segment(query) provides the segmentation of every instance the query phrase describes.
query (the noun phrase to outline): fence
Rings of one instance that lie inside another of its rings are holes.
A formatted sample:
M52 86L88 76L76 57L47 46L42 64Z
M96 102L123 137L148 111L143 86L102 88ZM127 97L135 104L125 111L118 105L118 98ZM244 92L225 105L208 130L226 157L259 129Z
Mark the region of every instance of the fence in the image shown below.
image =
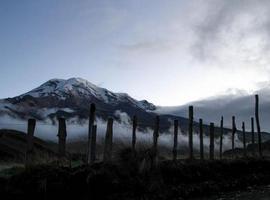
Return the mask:
M89 116L88 135L88 140L86 160L89 165L96 161L96 145L97 131L98 127L95 123L96 113L102 111L97 109L96 108L95 104L91 104ZM104 162L108 162L112 161L113 137L113 129L114 119L110 117L107 121L107 126L104 144L103 159ZM64 118L58 118L58 150L59 158L62 159L66 156L66 136L67 138L66 121ZM28 119L27 140L27 146L25 164L27 166L31 165L33 149L33 140L36 123L36 119ZM154 158L154 164L158 163L158 145L160 129L160 119L157 115L152 125L154 126L151 151ZM193 106L189 106L188 143L188 148L189 154L188 158L192 160L195 159L193 148L193 135L194 133L193 128L194 124L193 111ZM259 116L259 96L255 94L255 117L257 127L258 141L258 154L261 159L262 157L262 143ZM173 143L171 152L173 161L177 160L178 155L178 137L179 121L174 119L173 139ZM138 126L144 123L138 123L138 117L133 115L131 130L131 148L134 153L136 151L137 137ZM213 160L219 156L215 156L215 124L210 122L209 129L209 135L210 139L209 148L209 159ZM199 150L200 159L205 160L204 138L203 119L199 119ZM223 120L223 115L220 121L219 159L223 159L223 139L224 135ZM235 135L237 131L235 120L235 116L232 116L232 142L231 146L232 150L232 158L235 158ZM245 122L242 122L243 144L243 157L247 157L247 148L245 126ZM254 118L251 116L251 130L252 138L251 142L253 146L252 152L254 157L256 156L254 146L255 143Z

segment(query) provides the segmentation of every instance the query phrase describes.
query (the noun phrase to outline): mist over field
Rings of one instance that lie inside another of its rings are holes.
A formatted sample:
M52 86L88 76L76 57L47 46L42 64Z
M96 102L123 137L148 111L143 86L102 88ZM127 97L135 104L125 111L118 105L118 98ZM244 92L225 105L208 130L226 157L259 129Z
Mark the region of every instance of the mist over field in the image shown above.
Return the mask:
M132 134L132 121L128 115L124 112L119 110L115 112L114 116L120 120L114 120L113 129L113 140L116 141L121 142L124 146L129 147L131 146ZM79 120L76 118L71 119L67 120L66 124L67 134L67 142L87 141L88 133L88 120ZM35 136L42 139L50 141L57 142L58 140L57 134L58 132L58 123L55 118L54 123L49 119L42 121L37 121L36 125ZM0 116L0 129L12 129L24 132L26 133L27 129L27 120L22 120L16 119L6 116ZM137 142L145 145L151 147L153 140L153 134L154 130L150 126L143 129L139 128L136 132ZM158 145L168 148L173 148L173 130L174 132L173 121L169 130L161 132L159 136ZM97 125L97 141L99 144L103 144L107 126L107 122L100 118L96 118L95 124ZM181 130L181 123L178 132L178 144L180 149L185 148L183 149L188 149L188 135L184 134ZM230 134L223 136L223 151L227 150L231 148L231 138ZM194 149L199 151L200 145L200 139L198 133L193 133L193 139ZM209 147L209 143L210 139L209 136L204 136L204 142L205 150L208 151ZM236 147L242 147L242 142L236 136L235 141ZM219 138L215 138L215 150L218 151L219 149Z

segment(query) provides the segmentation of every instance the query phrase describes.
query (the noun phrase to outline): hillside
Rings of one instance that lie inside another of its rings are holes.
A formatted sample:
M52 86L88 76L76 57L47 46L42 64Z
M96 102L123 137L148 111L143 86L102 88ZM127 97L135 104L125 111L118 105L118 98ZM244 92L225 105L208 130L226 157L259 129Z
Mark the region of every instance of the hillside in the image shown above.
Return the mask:
M11 161L13 162L24 161L25 157L25 153L27 148L27 138L25 133L19 131L11 130L0 129L0 149L1 161ZM50 160L57 157L56 149L54 145L37 138L35 136L33 141L35 154L41 156L39 160L45 160L47 155L47 159Z

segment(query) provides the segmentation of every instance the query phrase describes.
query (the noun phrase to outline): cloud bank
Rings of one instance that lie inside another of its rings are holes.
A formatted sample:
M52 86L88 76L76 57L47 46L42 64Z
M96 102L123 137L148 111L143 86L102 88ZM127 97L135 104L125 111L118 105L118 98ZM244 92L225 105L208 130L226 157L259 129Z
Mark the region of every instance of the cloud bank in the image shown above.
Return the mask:
M120 121L115 121L113 127L113 140L119 142L123 145L127 147L131 147L132 133L132 125L130 124L131 120L126 113L120 111L116 111L115 116L119 117ZM67 121L67 142L85 141L87 140L88 130L88 121L78 123L77 119L74 118ZM35 136L40 138L46 140L57 142L58 140L57 136L58 126L53 124L49 121L42 121L37 122L35 133ZM21 131L26 132L27 128L27 121L18 120L11 118L7 116L2 116L0 119L0 129L13 129ZM153 139L153 129L147 128L143 130L137 130L137 142L146 146L151 147ZM173 124L168 131L160 133L158 144L159 146L164 147L168 149L172 149L173 145L173 132L174 128ZM107 123L103 119L97 118L95 123L97 124L97 143L102 144L104 143L104 139L106 132ZM178 149L188 149L188 136L181 132L181 126L180 124L178 139ZM224 136L223 145L224 150L231 149L231 140L230 136ZM194 133L193 141L195 150L199 150L200 141L199 140L199 135ZM205 151L208 152L209 150L209 137L205 135L204 140ZM218 151L219 149L219 141L218 137L215 141L215 150ZM236 137L236 146L241 146L241 142Z

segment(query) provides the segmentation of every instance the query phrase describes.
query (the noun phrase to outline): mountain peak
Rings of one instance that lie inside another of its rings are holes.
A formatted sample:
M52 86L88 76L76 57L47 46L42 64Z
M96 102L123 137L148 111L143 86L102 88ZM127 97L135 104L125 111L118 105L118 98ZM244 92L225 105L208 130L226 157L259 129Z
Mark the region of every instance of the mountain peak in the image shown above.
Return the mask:
M108 90L104 88L99 87L85 79L79 78L59 79L55 78L51 79L38 87L30 91L15 98L15 102L19 102L26 101L23 99L35 99L35 102L45 102L44 105L50 105L50 102L54 102L54 105L64 105L68 107L71 101L78 106L84 106L79 104L81 102L101 102L104 104L118 105L123 103L132 105L138 108L146 110L154 110L156 106L146 101L138 101L129 96L127 93L115 93Z
M26 118L33 117L39 119L53 118L56 116L64 116L68 118L77 117L88 117L89 103L95 103L100 111L99 115L102 115L107 112L112 113L118 110L128 113L131 115L135 113L140 113L143 115L149 115L148 111L152 111L157 108L153 105L145 100L139 101L131 97L126 93L115 93L103 88L99 87L84 79L80 78L61 79L55 78L49 80L38 87L24 94L13 98L3 99L0 103L0 116L6 114L12 116L23 118L28 117Z
M79 85L81 85L85 87L97 88L99 87L85 79L81 78L71 78L66 80L65 79L66 84Z
M20 96L20 97L31 96L35 98L38 98L54 96L58 97L62 99L65 99L72 96L75 97L79 97L84 96L82 97L88 98L92 96L94 96L98 99L102 100L106 102L108 101L106 95L107 94L112 94L111 92L103 88L101 88L84 79L80 78L60 79L55 78L48 81L36 88Z
M76 86L81 85L79 86L86 87L97 88L99 87L85 79L81 78L74 78L64 79L60 79L54 78L56 79L51 79L40 86L45 86L50 85L48 86L54 85L58 85L59 87L60 88L64 86L70 85L72 86Z

